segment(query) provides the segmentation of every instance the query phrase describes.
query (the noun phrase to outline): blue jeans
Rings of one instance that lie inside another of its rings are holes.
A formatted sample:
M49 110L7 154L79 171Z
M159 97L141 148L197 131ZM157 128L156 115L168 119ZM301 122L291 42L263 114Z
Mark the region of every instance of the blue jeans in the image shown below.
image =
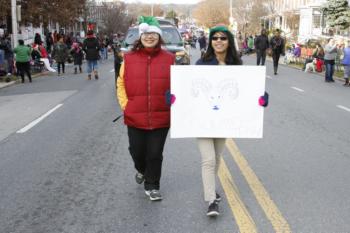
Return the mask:
M0 49L0 65L3 65L5 62L5 54L4 50Z
M92 73L93 70L97 72L98 67L98 63L97 60L87 60L87 72L88 74Z
M7 72L11 74L13 73L13 57L11 56L7 58Z
M325 81L333 81L334 67L334 60L325 60L326 69L325 76Z

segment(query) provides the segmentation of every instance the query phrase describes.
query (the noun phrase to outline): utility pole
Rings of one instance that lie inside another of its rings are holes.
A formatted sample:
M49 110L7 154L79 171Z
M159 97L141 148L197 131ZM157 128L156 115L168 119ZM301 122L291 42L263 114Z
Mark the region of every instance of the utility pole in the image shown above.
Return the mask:
M229 9L230 13L229 22L231 27L233 27L234 19L233 19L232 4L232 0L230 0L230 5Z
M12 24L12 30L13 46L16 47L18 43L18 36L17 19L17 9L16 0L11 0L11 8Z

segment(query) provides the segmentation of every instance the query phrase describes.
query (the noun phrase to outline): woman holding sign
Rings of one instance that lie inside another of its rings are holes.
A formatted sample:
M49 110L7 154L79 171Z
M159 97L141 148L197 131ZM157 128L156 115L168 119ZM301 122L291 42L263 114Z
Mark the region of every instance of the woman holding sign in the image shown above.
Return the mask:
M124 122L127 126L129 139L129 150L133 160L137 172L135 178L138 185L144 182L145 194L153 201L157 201L163 199L159 191L163 156L163 150L170 124L170 103L167 104L166 93L170 93L170 66L174 64L175 60L174 55L162 49L161 46L164 43L162 39L162 33L157 20L153 17L140 17L139 34L140 38L135 43L131 52L124 55L124 61L120 68L119 77L117 81L117 94L120 105L124 115Z
M196 138L202 159L201 165L202 169L202 178L204 190L204 199L209 205L207 213L207 216L215 216L219 215L219 211L218 204L221 199L220 195L216 191L216 177L217 175L222 153L224 149L226 140L225 138ZM234 37L227 27L222 25L211 28L209 36L209 41L208 48L203 57L196 62L196 65L242 65L242 62L235 46ZM267 95L260 97L259 102L260 106L267 106Z

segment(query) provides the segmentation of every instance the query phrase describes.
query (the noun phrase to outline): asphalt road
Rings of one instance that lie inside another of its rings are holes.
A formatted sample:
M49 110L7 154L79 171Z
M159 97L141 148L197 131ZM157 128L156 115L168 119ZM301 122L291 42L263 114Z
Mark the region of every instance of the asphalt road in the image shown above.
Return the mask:
M157 203L150 202L143 193L143 188L134 182L134 171L128 148L126 129L122 122L112 123L113 119L121 113L115 97L113 67L111 60L100 65L100 80L86 80L86 74L72 75L72 67L63 78L53 75L37 78L30 84L20 84L0 90L0 233L39 233L100 233L209 232L350 232L350 185L347 181L350 174L350 126L350 88L343 87L340 82L326 84L321 76L306 73L281 65L278 76L272 75L272 63L268 62L266 89L270 94L270 104L264 114L264 138L259 140L249 139L229 140L224 155L224 162L220 172L220 184L218 190L224 197L220 205L221 214L216 220L205 217L206 205L203 200L199 153L194 139L168 139L165 150L161 187L164 200ZM254 56L244 56L244 64L255 64ZM42 116L48 115L30 128L23 127ZM197 59L199 51L191 50L192 62Z

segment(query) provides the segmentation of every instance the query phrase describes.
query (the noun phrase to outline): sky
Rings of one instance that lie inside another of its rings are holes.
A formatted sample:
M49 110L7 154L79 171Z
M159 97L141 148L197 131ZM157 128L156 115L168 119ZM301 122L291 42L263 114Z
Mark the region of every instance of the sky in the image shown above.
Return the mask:
M195 4L199 2L201 0L124 0L124 2L129 3L139 2L143 3L147 3L164 4Z

